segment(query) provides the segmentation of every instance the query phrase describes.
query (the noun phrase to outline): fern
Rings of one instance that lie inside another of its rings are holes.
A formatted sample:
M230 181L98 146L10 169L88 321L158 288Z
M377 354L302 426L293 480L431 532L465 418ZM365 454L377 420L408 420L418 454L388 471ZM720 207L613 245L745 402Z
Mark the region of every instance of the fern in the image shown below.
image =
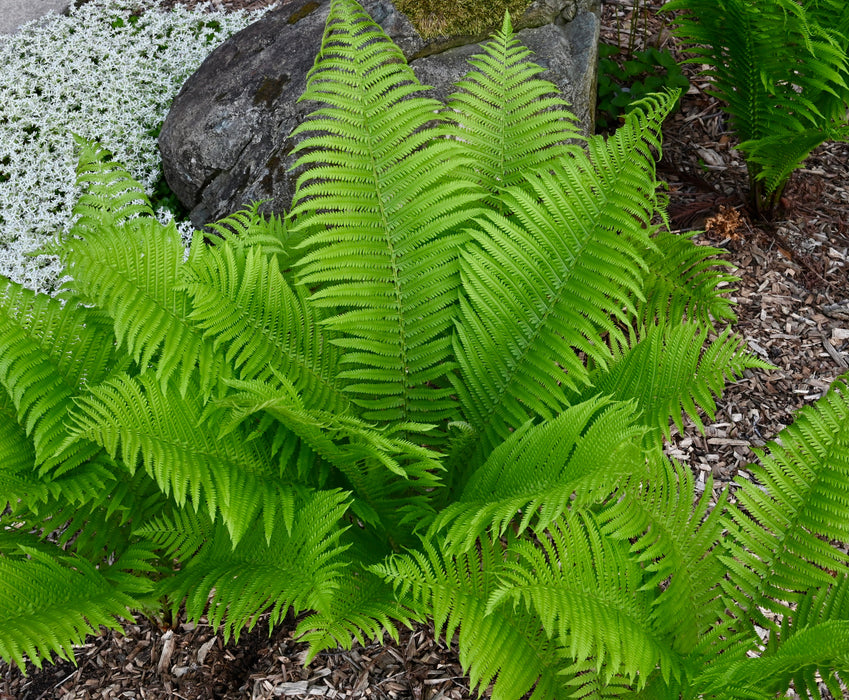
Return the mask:
M847 539L849 405L842 382L768 448L752 483L739 483L711 506L710 487L698 498L691 473L662 455L662 438L687 415L698 424L713 412L724 383L762 366L724 324L734 316L724 293L733 280L711 250L668 231L655 173L660 125L676 95L656 95L638 104L616 136L574 146L573 120L505 23L462 81L448 107L427 97L396 49L353 0L335 0L305 98L323 103L302 126L301 175L292 212L267 219L251 206L195 235L187 258L174 229L155 222L129 175L94 144L82 147L80 222L60 246L72 278L60 299L41 298L8 282L0 296L0 484L10 502L0 521L0 655L19 664L70 652L84 634L136 611L182 610L235 638L264 614L277 626L290 613L307 613L296 627L312 657L322 649L397 634L398 626L432 619L439 636L456 645L474 691L497 698L626 697L634 698L761 697L790 687L813 696L819 678L834 692L845 681L849 587L846 555L836 543Z
M326 103L295 131L313 133L299 144L299 166L316 165L299 178L291 215L298 218L296 231L307 231L310 250L299 261L300 280L305 286L318 288L311 298L313 303L338 310L325 323L343 336L334 342L345 350L342 361L348 368L340 374L369 419L433 422L447 417L453 407L450 389L434 385L450 368L450 331L459 281L457 263L463 235L456 229L471 218L471 206L482 196L478 189L455 175L463 156L455 141L433 138L444 131L433 124L442 105L438 101L417 95L424 90L397 49L357 6L337 2L331 11L322 48L302 98Z
M691 61L708 66L704 72L711 80L714 94L723 101L746 158L750 176L752 206L760 213L771 216L777 207L789 177L815 147L828 140L846 140L849 136L846 114L849 97L849 7L839 0L675 0L665 6L664 11L682 10L677 33L690 44Z

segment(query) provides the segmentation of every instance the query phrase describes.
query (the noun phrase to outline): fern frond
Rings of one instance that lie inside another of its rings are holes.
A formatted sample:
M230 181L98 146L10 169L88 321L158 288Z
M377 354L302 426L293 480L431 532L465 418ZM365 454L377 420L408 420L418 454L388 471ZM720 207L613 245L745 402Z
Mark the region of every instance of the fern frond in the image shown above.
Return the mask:
M122 226L102 226L86 231L83 239L75 238L65 243L64 252L67 272L74 279L70 284L74 292L106 312L112 319L117 340L133 358L143 372L151 368L164 387L172 375L178 378L181 392L185 392L192 376L199 376L203 393L210 394L220 377L228 375L223 355L216 354L189 318L191 306L187 292L180 290L179 285L185 250L175 225L163 226L154 219L135 219Z
M467 60L473 67L456 86L460 90L451 96L447 106L447 115L452 125L450 132L462 145L464 154L470 161L466 177L481 184L492 196L502 189L523 184L526 173L541 169L575 152L576 146L567 144L568 140L584 139L577 126L577 119L568 109L568 104L557 96L557 87L552 83L537 77L545 69L527 59L532 53L515 39L509 15L505 13L503 26L493 39L482 46L483 52Z
M339 353L321 322L322 318L317 309L307 301L307 293L300 287L291 287L284 278L275 259L267 256L256 246L248 249L223 243L192 258L183 273L182 289L186 290L192 299L192 309L188 316L194 326L202 331L207 342L212 343L214 351L222 351L242 380L268 380L276 374L285 374L310 407L345 412L350 402L337 381Z
M603 535L630 544L630 553L643 566L648 578L643 587L655 592L653 619L657 627L672 639L676 651L685 656L694 650L699 641L724 613L725 607L719 584L726 571L718 560L715 548L721 537L723 525L720 519L727 496L725 491L715 505L711 504L712 491L710 481L696 502L693 476L690 468L667 460L663 455L655 455L649 462L648 475L633 475L596 516Z
M734 698L754 698L765 700L785 691L794 677L809 679L802 688L795 688L811 700L822 697L814 678L816 672L822 669L823 675L832 679L833 687L839 691L838 698L843 694L838 681L833 678L835 671L849 677L849 620L828 620L800 630L774 650L767 650L758 657L724 663L720 661L706 673L696 680L694 684L702 693L699 697Z
M300 143L298 166L311 166L299 179L291 214L297 221L295 233L308 232L307 251L299 262L301 283L316 290L311 302L336 312L325 323L342 337L334 341L345 350L343 362L349 367L339 375L369 420L435 423L454 416L451 389L437 384L452 368L450 334L457 299L459 247L466 237L457 230L473 216L482 191L456 174L464 160L457 142L443 137L441 102L419 96L423 89L397 48L354 0L334 0L320 53L302 98L325 103L295 131L311 133Z
M70 469L93 456L99 449L93 445L77 444L74 452L61 453L60 448L67 436L65 421L75 396L84 393L88 385L99 382L124 364L115 349L112 331L97 311L86 309L72 302L64 303L59 299L37 294L8 280L0 289L0 381L11 397L17 412L17 418L32 440L37 463L47 469L62 463L56 473Z
M184 561L188 560L209 540L214 536L214 521L202 510L195 511L190 508L180 508L169 514L159 514L134 528L133 534L144 538L161 548L164 557Z
M293 636L310 645L305 663L310 663L318 653L326 649L340 647L350 649L354 638L365 647L370 639L380 641L386 632L397 644L398 640L397 622L411 628L412 620L421 621L421 617L397 600L393 588L372 572L358 567L348 571L328 607L321 612L314 613L300 622Z
M782 615L790 613L789 606L798 601L806 590L832 585L836 572L843 576L849 565L849 557L833 543L849 541L849 387L839 380L816 404L802 409L794 423L780 433L777 440L768 444L768 451L755 450L761 463L751 467L753 481L737 480L736 503L729 508L726 524L730 537L726 538L728 556L723 558L729 569L730 580L726 592L739 609L738 616L749 615L765 628L776 627L758 608L763 607Z
M645 300L636 304L638 311L636 322L638 326L649 326L670 323L674 324L683 319L714 329L716 323L733 322L737 319L727 295L732 289L726 285L738 281L735 276L724 271L731 264L716 257L723 251L709 246L697 245L691 240L695 233L673 233L662 227L654 238L655 247L647 252L648 269L644 288Z
M667 95L630 114L625 125L606 143L595 137L589 141L589 155L580 154L527 177L525 188L509 188L501 196L511 218L492 213L480 219L462 259L463 296L456 326L455 351L461 371L454 384L466 418L480 434L482 456L532 416L552 417L567 404L565 390L586 386L590 376L582 355L602 368L612 359L605 335L625 340L617 322L636 312L632 300L640 298L645 265L642 255L650 246L650 224L654 211L656 181L652 149L659 146L658 130L674 99Z
M82 644L87 634L96 634L99 626L115 629L121 627L115 617L133 618L130 609L137 607L135 600L113 586L92 564L81 558L62 554L57 550L50 554L40 549L21 547L18 556L0 555L0 577L4 584L0 588L0 657L24 669L27 657L37 667L54 652L64 659L74 660L73 646ZM0 532L0 540L6 534Z
M256 202L239 211L215 222L207 223L204 231L210 231L231 246L247 248L258 248L264 255L276 257L281 274L289 270L300 255L296 248L301 238L292 234L292 228L287 217L271 213L267 217L258 211L263 202ZM200 232L193 239L190 261L208 245L206 232ZM284 274L291 283L290 275Z
M398 424L377 428L353 416L308 409L291 384L281 383L279 389L267 382L240 382L229 380L227 385L239 391L220 403L221 407L234 409L222 424L225 435L233 426L239 425L249 416L262 411L273 417L311 448L314 452L344 475L345 481L339 484L354 495L351 507L358 517L373 526L381 526L391 532L402 523L432 515L433 510L425 494L440 485L438 474L441 469L437 453L404 439L405 431L425 434L430 426Z
M256 441L249 440L246 431L236 429L222 436L216 426L209 426L201 421L203 403L195 386L183 396L173 390L165 393L151 374L135 378L119 376L94 388L89 395L78 401L78 408L71 416L70 438L90 440L100 445L114 458L119 453L129 469L134 470L140 458L146 472L166 495L182 507L189 498L194 509L205 506L211 519L219 511L235 543L245 534L261 508L271 510L265 513L265 518L275 518L277 509L283 509L288 499L282 496L290 487L277 477L267 449Z
M341 556L347 547L338 541L345 529L340 524L347 510L346 493L337 491L315 492L298 510L291 533L278 523L271 540L267 541L261 527L248 527L246 535L237 543L230 540L228 529L217 522L213 535L184 565L175 575L164 580L160 590L172 599L175 613L183 600L188 618L196 621L205 613L215 629L223 625L225 640L232 636L237 640L243 627L252 628L260 614L269 610L269 624L273 627L283 619L290 608L296 613L305 610L323 611L330 608L347 567L347 560Z
M773 366L762 361L744 349L744 341L726 329L705 347L709 331L695 323L679 323L675 325L654 326L645 330L642 337L606 368L591 374L592 392L600 391L621 401L635 400L643 413L643 420L646 425L660 429L668 440L670 433L670 419L683 434L683 414L688 415L703 432L704 428L699 412L700 407L712 420L716 409L713 395L721 395L727 381L742 376L745 370L751 368L769 369Z
M440 512L434 523L434 529L445 529L445 552L452 553L468 550L485 530L491 528L494 536L502 536L510 526L517 537L530 525L536 530L545 528L569 507L606 498L622 476L632 473L635 465L644 460L640 443L646 431L639 426L634 406L597 397L569 408L556 418L534 426L527 424L516 431L492 452L489 458L473 475L458 499Z
M491 613L519 603L538 617L547 635L558 640L577 662L593 660L596 671L603 672L605 680L621 674L642 687L658 666L665 681L682 674L682 659L674 651L665 635L654 624L652 610L654 596L642 590L642 570L628 555L627 544L616 542L604 536L594 519L588 513L567 511L534 541L518 540L511 545L500 576L501 583L488 601L487 612Z
M111 154L99 144L74 135L74 139L80 150L76 172L76 185L84 190L73 209L73 215L78 217L74 225L73 233L78 234L89 230L111 225L120 225L138 216L154 217L149 199L142 185L120 164L111 160Z
M394 556L370 569L393 585L401 599L410 596L433 615L436 637L443 636L449 643L458 629L459 658L464 671L469 675L470 689L481 693L492 683L491 699L496 700L512 700L528 693L533 700L566 696L567 688L560 674L568 653L541 630L538 618L515 606L487 606L498 589L500 577L505 571L503 546L497 541L481 540L479 548L454 556L445 555L437 544L425 540L422 550Z

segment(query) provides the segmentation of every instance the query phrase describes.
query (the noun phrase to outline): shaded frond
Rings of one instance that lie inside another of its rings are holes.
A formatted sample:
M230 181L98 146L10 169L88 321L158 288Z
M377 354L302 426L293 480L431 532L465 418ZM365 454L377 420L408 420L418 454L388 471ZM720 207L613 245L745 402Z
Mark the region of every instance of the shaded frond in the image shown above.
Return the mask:
M480 434L483 455L532 416L552 417L567 405L565 390L588 385L590 376L583 357L603 368L612 358L605 335L625 341L617 321L624 323L635 311L633 300L640 298L646 264L642 257L650 245L650 225L655 209L655 170L653 149L659 146L659 126L671 107L674 96L661 97L628 115L626 124L607 143L596 137L589 141L589 156L582 153L527 177L524 188L509 188L500 196L511 217L491 213L477 220L478 227L462 258L463 293L454 346L461 372L454 384L466 418Z
M654 238L655 247L648 251L646 258L648 266L644 287L645 301L637 303L638 312L636 321L639 326L660 325L666 323L674 324L683 319L696 322L713 329L715 323L732 322L737 320L727 295L732 289L726 285L738 281L735 276L725 271L731 264L716 257L723 251L709 246L696 245L692 239L695 233L673 233L662 227Z
M349 402L337 379L339 352L321 321L320 312L307 301L307 292L301 287L291 287L281 273L277 261L257 247L246 249L221 242L217 247L205 249L202 255L193 255L184 270L182 287L192 298L192 309L188 316L194 326L203 332L204 339L225 355L242 380L273 380L275 374L285 374L310 407L345 412Z
M492 528L494 537L502 536L510 526L517 537L527 528L544 529L567 508L607 497L621 477L631 473L644 458L640 442L646 431L639 426L633 405L612 402L603 398L595 398L569 408L555 418L537 425L526 424L517 430L491 453L488 459L474 474L457 500L441 511L434 524L435 529L445 529L445 551L449 553L468 550L486 529Z
M121 627L115 617L132 619L131 608L138 607L134 599L114 587L93 565L81 558L62 554L58 549L49 554L41 549L22 546L18 556L0 555L0 578L4 585L0 586L0 658L17 663L23 669L27 658L38 667L53 653L70 660L74 659L73 646L83 644L86 634L96 634L100 625L113 629ZM6 533L0 532L0 540Z
M73 279L70 285L74 292L104 311L112 318L116 339L135 360L142 372L152 369L164 387L172 375L177 376L181 391L185 391L192 376L199 375L202 391L210 393L221 377L227 374L223 356L216 353L189 319L191 307L188 293L178 288L185 251L175 225L163 226L154 219L134 219L123 226L102 226L86 231L84 239L74 238L63 249L67 272Z
M309 616L299 623L294 635L301 641L309 643L310 647L304 663L310 663L322 650L340 647L350 649L355 638L364 647L372 640L380 642L386 632L398 643L397 621L410 628L412 620L421 621L422 617L417 615L397 600L392 587L369 570L353 568L347 571L344 579L327 608Z
M179 508L168 514L159 514L133 529L133 534L143 537L162 549L164 557L187 561L210 539L214 536L214 523L207 513L202 510L195 511L190 508Z
M342 474L346 480L340 485L354 494L351 508L364 522L392 529L391 524L414 521L432 515L432 508L425 494L439 485L438 473L442 469L436 453L404 438L406 432L426 434L430 426L403 424L375 427L354 416L307 408L291 384L281 383L279 387L267 382L238 382L230 380L227 385L238 391L219 404L223 407L233 409L222 426L225 433L248 417L260 411L272 416Z
M749 615L765 628L775 625L758 610L763 607L781 614L789 614L789 606L800 599L806 590L832 585L836 573L846 574L849 558L834 542L849 542L849 386L838 380L829 392L812 406L803 407L792 425L782 431L775 442L768 443L766 450L755 449L761 464L750 466L753 482L737 478L736 504L730 506L726 524L730 536L725 539L729 554L724 559L731 577L727 593L740 609L739 615Z
M282 273L286 273L301 254L296 249L297 244L301 242L299 237L293 235L291 225L287 217L272 213L265 215L258 211L263 202L256 202L216 222L206 223L205 230L194 237L193 242L192 254L197 255L201 248L208 245L206 231L210 231L217 237L222 239L232 246L248 248L258 248L265 255L274 256Z
M460 90L451 96L447 106L447 115L452 125L451 134L461 142L464 156L470 158L466 178L480 183L492 196L501 189L522 184L527 173L541 169L575 152L576 146L567 144L568 140L583 139L577 126L577 119L568 109L568 103L557 96L557 86L538 77L545 69L529 60L531 52L515 39L509 17L506 13L502 29L488 42L482 46L484 52L467 59L472 68L456 86Z
M141 184L120 164L111 160L112 156L108 151L98 144L74 135L75 140L80 150L76 174L76 183L83 191L73 209L73 215L78 217L74 225L74 233L83 233L88 230L110 225L120 225L140 215L153 218L154 214L147 195Z
M242 627L252 628L261 613L269 612L269 624L272 628L282 620L290 608L296 613L305 610L324 611L331 607L338 589L343 586L348 562L342 557L345 547L338 541L344 530L341 522L347 510L346 493L335 491L314 492L299 508L290 534L280 523L274 528L272 537L267 541L260 525L248 527L246 535L237 543L231 542L227 529L218 522L210 539L172 576L162 582L160 590L171 598L176 615L183 600L188 618L195 621L205 614L214 628L223 626L225 639L234 636L237 640Z
M452 368L450 334L457 298L459 245L467 238L457 230L473 216L482 191L457 175L464 162L459 143L443 137L441 102L419 96L423 89L397 48L354 0L334 0L322 45L302 99L325 103L295 130L309 135L300 143L298 166L310 166L299 179L291 214L298 221L294 233L307 232L306 251L299 263L300 282L316 290L310 301L335 312L325 323L342 337L335 341L345 351L341 378L368 419L434 423L454 416L450 388L437 384Z
M437 544L425 540L422 550L394 556L371 569L391 583L402 598L410 596L433 616L436 637L443 636L450 643L458 629L459 658L464 671L469 675L470 689L482 693L492 683L491 699L496 700L514 700L529 692L533 700L566 696L567 688L560 672L568 661L565 650L541 630L537 617L516 606L505 605L494 607L487 604L499 588L500 577L505 571L504 553L501 543L482 540L478 548L455 556L444 555Z

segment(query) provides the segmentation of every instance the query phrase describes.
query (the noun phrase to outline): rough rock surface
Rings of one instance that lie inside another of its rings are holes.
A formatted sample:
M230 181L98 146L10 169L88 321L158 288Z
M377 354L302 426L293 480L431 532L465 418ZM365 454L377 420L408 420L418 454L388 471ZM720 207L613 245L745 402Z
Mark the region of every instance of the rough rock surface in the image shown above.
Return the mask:
M280 213L289 207L298 173L291 171L295 142L289 135L316 104L296 101L306 86L306 77L320 45L330 0L293 0L272 11L217 48L185 84L173 104L160 135L159 142L166 181L190 212L191 221L198 227L232 213L253 201L264 200L266 209ZM548 69L542 76L558 85L587 132L591 129L595 95L599 0L535 0L522 17L514 20L520 41L534 51L533 60ZM364 0L363 6L402 50L422 83L435 87L434 95L443 99L452 92L452 84L467 71L466 58L480 51L479 42L488 37L475 36L423 39L404 15L396 11L390 0Z

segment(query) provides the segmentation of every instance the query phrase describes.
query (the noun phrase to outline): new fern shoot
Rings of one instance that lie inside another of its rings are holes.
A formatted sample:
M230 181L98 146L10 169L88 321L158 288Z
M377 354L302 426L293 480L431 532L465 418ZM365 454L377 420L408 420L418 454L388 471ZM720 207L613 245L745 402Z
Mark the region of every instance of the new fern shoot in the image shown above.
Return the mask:
M8 281L0 289L0 485L8 501L0 530L0 657L18 664L71 655L86 634L166 603L193 621L204 616L229 639L265 615L273 628L288 612L307 613L296 631L316 652L397 633L398 626L430 619L441 637L456 642L472 688L497 699L582 697L769 697L791 685L810 696L819 677L834 690L848 669L849 612L846 553L830 543L846 540L849 517L849 387L840 383L763 454L758 483L737 484L734 503L696 496L690 471L665 457L661 446L671 424L712 414L725 382L764 365L726 325L735 318L723 290L732 279L714 250L666 230L655 171L660 128L677 95L650 95L628 114L617 133L575 147L575 119L513 35L508 17L445 105L429 97L395 47L354 0L334 0L322 46L304 96L316 109L304 124L297 195L287 216L264 220L253 207L217 223L214 245L198 233L186 259L177 228L158 223L140 185L95 145L82 143L78 178L85 187L75 229L58 247L70 278L60 298L38 295ZM771 632L763 644L755 625Z

